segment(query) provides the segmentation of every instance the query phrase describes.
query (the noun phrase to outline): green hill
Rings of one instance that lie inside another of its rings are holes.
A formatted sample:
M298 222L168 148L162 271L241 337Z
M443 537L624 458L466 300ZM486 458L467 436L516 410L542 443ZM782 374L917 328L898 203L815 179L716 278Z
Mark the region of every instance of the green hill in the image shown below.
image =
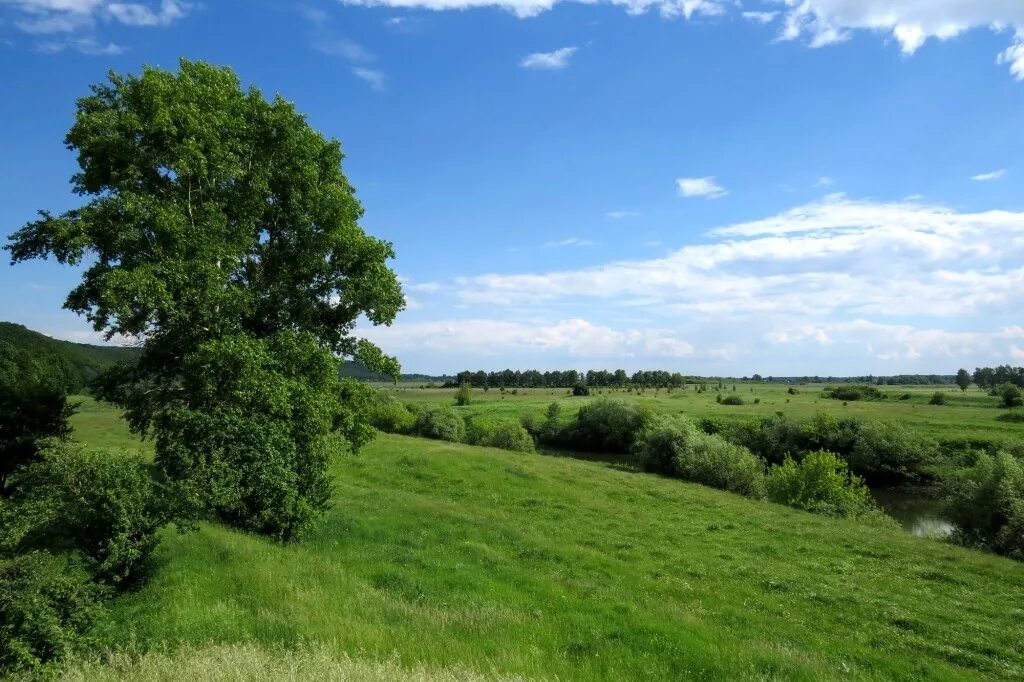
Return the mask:
M9 381L52 382L70 392L80 392L88 381L108 367L118 362L133 362L138 356L139 350L132 348L83 344L58 340L14 323L0 321L0 380Z
M119 599L97 634L109 649L95 660L71 662L70 679L273 679L446 680L497 679L625 680L744 679L827 680L1024 679L1024 564L892 530L865 527L597 462L382 435L357 456L335 455L333 508L312 536L290 547L209 524L190 534L167 533L154 580L138 592ZM91 407L75 418L79 440L133 445L115 412L89 401Z

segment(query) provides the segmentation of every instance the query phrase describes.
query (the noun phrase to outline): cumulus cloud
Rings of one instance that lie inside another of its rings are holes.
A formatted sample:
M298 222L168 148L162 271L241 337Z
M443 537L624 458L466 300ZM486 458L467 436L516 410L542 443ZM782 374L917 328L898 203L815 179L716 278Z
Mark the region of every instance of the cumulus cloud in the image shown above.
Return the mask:
M486 319L445 320L397 324L392 327L377 327L366 330L367 337L382 344L392 352L407 350L426 350L438 353L468 353L480 357L507 358L510 354L535 352L561 354L577 358L620 358L641 355L645 357L676 358L688 357L694 353L694 347L687 341L662 330L617 329L576 318L543 324Z
M713 176L708 176L699 178L677 178L676 183L678 192L681 196L689 198L696 197L704 197L710 199L717 199L725 196L729 193L724 188L717 184Z
M975 181L990 181L1002 178L1006 173L1005 169L1002 169L984 173L973 176L971 179Z
M543 70L559 70L567 67L572 56L578 49L574 46L570 46L557 49L550 52L541 52L533 53L523 58L519 63L523 68Z
M821 47L848 39L851 31L866 30L889 34L896 40L904 54L911 55L930 39L945 41L974 28L988 28L998 31L1010 26L1016 34L1011 45L996 58L999 63L1008 64L1012 73L1020 80L1024 80L1024 3L1017 0L865 0L784 0L786 5L780 39L793 40L805 36L812 47Z

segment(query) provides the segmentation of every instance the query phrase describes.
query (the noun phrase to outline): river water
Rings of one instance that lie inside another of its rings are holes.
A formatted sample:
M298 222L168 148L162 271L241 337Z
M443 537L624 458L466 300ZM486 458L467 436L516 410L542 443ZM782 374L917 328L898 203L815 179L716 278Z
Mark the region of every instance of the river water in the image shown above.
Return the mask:
M954 525L941 515L941 502L918 492L894 489L872 489L872 494L884 511L897 520L906 531L918 537L946 537L954 531Z

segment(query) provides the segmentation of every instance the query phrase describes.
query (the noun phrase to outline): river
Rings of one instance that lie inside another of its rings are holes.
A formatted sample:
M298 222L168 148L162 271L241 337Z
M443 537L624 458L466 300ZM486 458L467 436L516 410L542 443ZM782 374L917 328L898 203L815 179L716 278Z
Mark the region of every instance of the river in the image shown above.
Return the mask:
M919 492L897 489L872 489L872 494L884 511L897 520L906 531L918 537L946 537L954 531L954 525L942 516L940 502Z

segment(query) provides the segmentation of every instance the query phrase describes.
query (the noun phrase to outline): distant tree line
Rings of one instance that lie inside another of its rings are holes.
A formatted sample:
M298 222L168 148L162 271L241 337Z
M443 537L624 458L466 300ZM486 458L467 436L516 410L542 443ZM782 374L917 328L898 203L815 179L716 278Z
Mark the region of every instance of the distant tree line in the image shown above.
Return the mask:
M984 390L989 390L1008 383L1024 389L1024 367L1013 367L1009 365L1002 365L994 368L990 367L976 368L973 374L974 383L980 388Z

